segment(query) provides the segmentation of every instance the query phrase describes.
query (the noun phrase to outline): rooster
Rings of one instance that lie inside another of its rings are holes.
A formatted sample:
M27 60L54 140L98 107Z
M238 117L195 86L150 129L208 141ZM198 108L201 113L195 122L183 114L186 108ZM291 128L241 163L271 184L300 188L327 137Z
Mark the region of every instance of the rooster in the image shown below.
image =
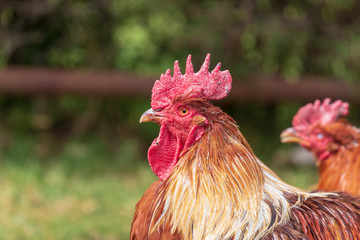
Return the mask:
M174 65L174 72L172 77L169 69L156 81L152 91L151 109L147 110L140 118L140 122L154 122L160 124L160 133L148 149L148 158L151 169L159 178L146 191L137 204L130 235L130 240L169 240L189 239L187 240L243 239L360 239L360 198L341 193L306 192L289 185L278 178L276 174L263 164L255 155L233 119L209 101L224 98L231 89L232 78L228 71L220 71L220 63L209 73L210 54L208 54L200 70L194 73L190 54L187 60L185 74L181 74L177 60Z
M317 188L320 190L333 191L345 191L356 196L360 194L360 129L354 127L343 118L348 114L349 105L339 100L333 103L327 98L322 103L317 99L313 104L310 103L299 109L298 113L293 117L293 127L284 130L281 135L282 142L295 142L312 152L316 159L317 164L319 168L319 180Z

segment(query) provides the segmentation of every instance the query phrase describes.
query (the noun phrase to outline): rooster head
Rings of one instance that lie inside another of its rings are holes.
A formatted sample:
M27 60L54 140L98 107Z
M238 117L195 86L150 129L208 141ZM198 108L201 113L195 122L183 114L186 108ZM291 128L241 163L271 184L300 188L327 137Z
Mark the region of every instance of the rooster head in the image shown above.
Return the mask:
M207 113L213 106L206 100L216 100L225 97L229 92L231 88L232 79L229 71L220 71L221 63L217 64L213 71L209 72L210 54L208 54L202 66L198 72L194 73L193 67L190 54L187 59L185 73L183 76L179 67L178 61L175 60L173 77L171 76L170 69L160 76L160 80L156 81L152 90L151 109L144 112L140 119L140 122L157 122L160 126L160 131L159 135L152 143L148 151L148 159L152 170L163 182L169 176L180 158L191 146L200 139L208 127L209 123L209 117Z
M331 99L327 98L322 103L317 99L314 103L310 103L300 108L294 117L292 123L293 126L285 130L281 134L281 142L293 142L298 143L303 147L313 152L316 158L320 161L327 159L337 148L332 135L326 130L326 126L336 122L339 118L347 116L349 109L349 104L340 100L330 103Z

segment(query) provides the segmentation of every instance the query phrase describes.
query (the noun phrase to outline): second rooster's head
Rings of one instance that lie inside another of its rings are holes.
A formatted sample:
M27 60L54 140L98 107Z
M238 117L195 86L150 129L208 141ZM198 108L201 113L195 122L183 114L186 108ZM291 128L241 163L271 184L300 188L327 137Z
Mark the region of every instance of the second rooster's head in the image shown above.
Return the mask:
M285 130L281 134L281 142L293 142L298 143L303 147L311 151L320 162L328 158L331 154L333 152L337 150L337 145L334 141L333 135L326 128L331 124L335 123L338 119L347 115L349 110L349 104L340 100L330 103L332 101L328 98L321 103L320 100L316 100L313 104L310 103L300 108L294 117L292 123L293 126Z
M195 74L191 60L191 55L189 55L186 64L185 74L182 76L177 60L174 65L174 72L172 77L169 69L156 81L152 90L152 94L151 109L144 112L140 119L140 122L157 122L160 126L160 131L159 135L152 143L148 151L148 159L152 170L162 181L166 180L171 173L181 156L202 137L209 126L209 121L218 115L220 110L212 105L208 100L215 100L223 98L230 92L232 80L230 73L227 71L220 71L220 63L215 67L213 71L209 72L210 55L208 54L200 70Z

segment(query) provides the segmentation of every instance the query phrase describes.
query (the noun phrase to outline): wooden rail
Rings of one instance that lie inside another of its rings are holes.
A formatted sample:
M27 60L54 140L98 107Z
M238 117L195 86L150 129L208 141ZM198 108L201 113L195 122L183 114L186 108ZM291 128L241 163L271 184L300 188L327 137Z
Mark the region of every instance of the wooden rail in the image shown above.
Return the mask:
M81 71L83 70L69 71L56 69L40 68L19 68L12 67L0 70L0 92L12 94L74 94L104 96L150 96L152 87L155 79L159 77L146 77L137 75L117 72ZM257 101L272 102L288 100L292 100L311 101L317 98L322 99L326 97L351 101L360 101L360 87L347 84L343 82L309 77L293 83L288 83L280 76L253 75L242 79L234 79L233 87L227 101Z

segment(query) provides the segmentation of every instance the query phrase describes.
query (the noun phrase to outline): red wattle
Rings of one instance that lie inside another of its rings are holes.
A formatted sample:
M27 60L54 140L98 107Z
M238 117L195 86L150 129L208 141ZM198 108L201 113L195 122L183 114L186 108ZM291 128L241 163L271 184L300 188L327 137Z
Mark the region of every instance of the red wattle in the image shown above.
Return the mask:
M148 151L148 158L150 166L153 172L158 176L160 180L164 181L168 177L175 166L179 158L180 153L183 148L183 145L180 140L169 131L165 126L161 126L160 131L159 137L154 140Z
M184 154L196 141L200 139L204 132L204 128L200 126L194 126L190 131L185 140L180 139L179 137L171 133L165 125L161 125L160 132L159 136L153 142L150 147L148 151L148 158L150 166L153 172L158 176L160 180L165 181L173 170L178 161L181 156L180 154Z

